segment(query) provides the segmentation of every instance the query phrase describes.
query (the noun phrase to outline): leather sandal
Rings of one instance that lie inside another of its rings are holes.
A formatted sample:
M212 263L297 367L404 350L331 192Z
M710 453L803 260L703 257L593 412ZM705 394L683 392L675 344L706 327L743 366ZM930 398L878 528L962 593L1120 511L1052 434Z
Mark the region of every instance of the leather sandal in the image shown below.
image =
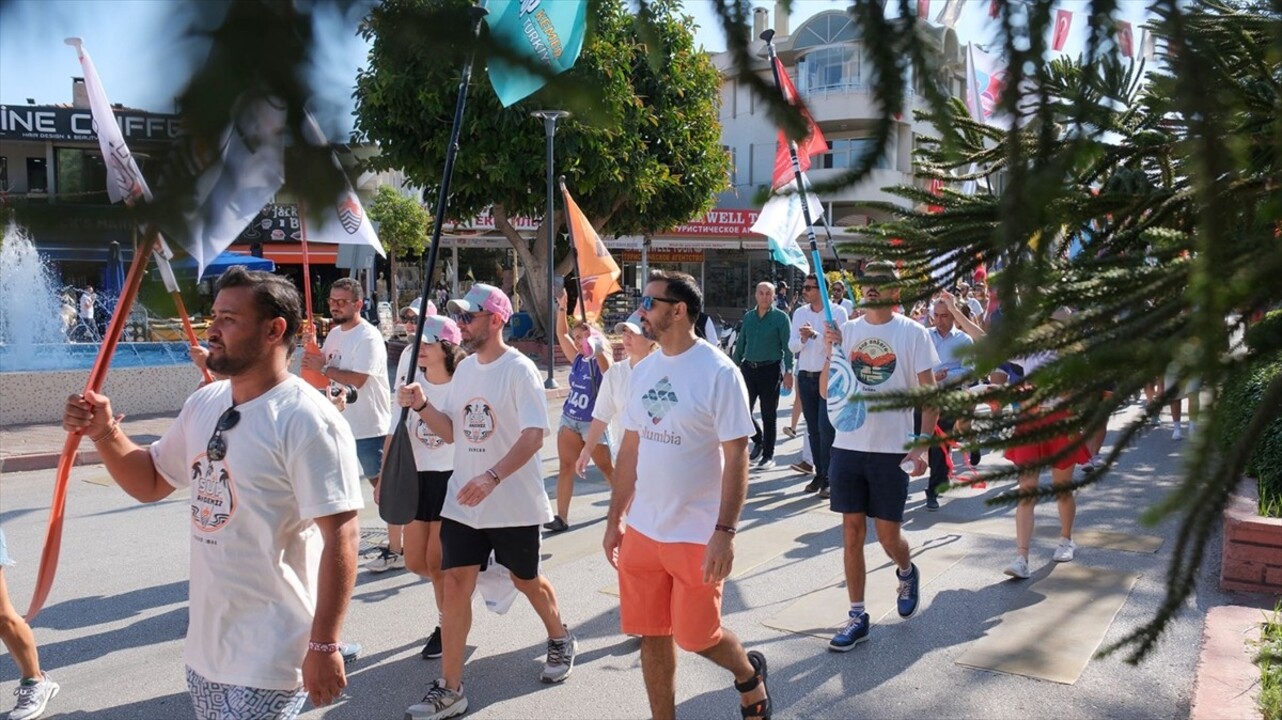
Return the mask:
M756 673L753 677L741 683L734 683L734 689L741 693L749 692L766 683L768 672L766 658L761 652L754 650L748 652L747 656ZM766 693L766 698L748 706L740 706L742 718L761 718L765 720L770 720L772 713L772 701L767 688Z

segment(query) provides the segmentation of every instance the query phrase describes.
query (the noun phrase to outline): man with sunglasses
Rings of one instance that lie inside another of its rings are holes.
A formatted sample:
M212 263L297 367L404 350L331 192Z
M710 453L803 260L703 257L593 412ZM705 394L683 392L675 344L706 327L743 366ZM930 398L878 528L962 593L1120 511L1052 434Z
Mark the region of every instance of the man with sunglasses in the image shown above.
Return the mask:
M829 356L837 352L849 359L854 387L840 414L833 420L836 432L830 461L831 509L842 514L845 571L850 607L847 624L830 641L829 650L846 653L869 636L869 616L865 609L866 562L865 547L867 519L873 517L878 541L897 568L898 589L897 608L900 618L909 618L918 610L920 577L901 529L908 492L909 474L920 475L927 470L925 446L906 451L908 445L918 441L912 408L884 409L867 407L879 394L903 392L935 384L933 369L940 361L925 327L893 310L899 301L898 274L890 262L869 262L861 282L866 314L838 329L828 328L824 334ZM923 406L921 427L934 428L938 420L938 409ZM826 364L820 377L820 392L831 401L828 376L830 362Z
M721 624L722 585L733 566L733 540L746 495L748 474L747 439L752 427L745 383L731 361L695 334L693 325L702 309L703 297L693 278L685 273L652 273L641 302L642 329L661 346L633 369L623 416L624 429L603 543L606 558L619 572L621 631L642 636L641 660L652 718L675 718L676 646L701 655L732 673L744 718L769 718L772 702L766 690L767 659L758 651L746 652L738 638Z
M386 344L380 331L362 317L363 287L352 278L340 278L333 283L329 293L328 304L333 326L327 335L320 354L304 353L302 367L322 374L330 380L330 395L345 392L348 386L358 390L355 402L348 402L342 413L352 432L362 476L377 486L387 429L391 424L391 401ZM382 548L379 556L363 565L371 572L405 569L401 529L388 527L388 547Z
M547 629L547 654L540 678L543 683L563 682L572 672L578 642L562 621L553 585L539 572L541 527L553 518L543 479L540 451L545 437L551 434L545 393L539 371L530 359L503 341L502 330L513 312L509 298L499 288L477 282L462 299L448 301L448 310L456 316L464 346L474 353L458 364L449 389L439 407L430 399L418 411L433 433L454 446L454 466L441 515L440 537L445 586L442 626L442 677L432 683L421 702L409 707L405 716L414 720L455 717L468 709L462 681L467 638L472 624L472 597L481 568L492 558L509 570L514 586L525 595Z
M826 500L829 496L829 458L834 436L834 429L828 417L826 401L820 393L820 377L827 362L827 350L821 333L828 324L816 275L807 275L802 287L805 304L794 310L788 347L796 356L798 394L807 428L807 441L814 460L815 477L805 486L805 492L817 492ZM834 297L831 305L834 327L843 327L849 316L844 307L836 302Z
M775 286L768 282L760 282L755 291L756 306L744 315L734 350L734 361L739 366L747 386L750 411L760 397L761 413L761 425L754 430L750 459L756 463L751 467L754 472L773 469L777 430L777 414L781 384L791 391L793 385L792 366L792 354L789 349L790 321L786 312L775 306Z
M363 507L355 445L346 422L328 400L288 369L302 315L298 291L284 278L235 266L219 279L209 331L208 368L229 379L206 384L190 396L171 427L149 449L136 446L121 430L108 397L93 392L68 397L63 427L89 437L114 480L131 496L143 502L161 501L178 489L189 488L191 535L190 619L184 653L189 691L199 720L288 720L297 716L308 696L319 707L334 701L347 683L338 640L354 583L359 533L357 510Z

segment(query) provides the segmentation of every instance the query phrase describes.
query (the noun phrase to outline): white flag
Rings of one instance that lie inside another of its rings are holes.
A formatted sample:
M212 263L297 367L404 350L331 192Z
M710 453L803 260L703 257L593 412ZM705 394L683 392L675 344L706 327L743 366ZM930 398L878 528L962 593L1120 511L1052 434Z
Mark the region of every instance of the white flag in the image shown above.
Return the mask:
M344 187L332 205L324 208L319 222L307 225L307 231L304 239L309 242L372 246L382 257L386 254L360 201L344 174ZM302 133L304 140L311 145L326 147L330 146L313 117L309 111L305 116ZM336 172L344 173L336 155L331 152ZM309 214L302 220L309 221L316 215Z
M967 60L967 82L966 105L973 119L978 122L1008 130L1011 126L1009 115L998 112L1002 95L1006 90L1008 74L1006 65L999 57L986 53L978 49L972 44L969 48Z
M782 264L795 267L804 273L810 272L810 265L804 252L797 241L797 237L807 231L800 194L795 192L796 186L795 180L781 188L768 200L751 228L752 232L766 236L772 259ZM822 204L813 192L806 192L806 201L812 222L818 221L823 215Z

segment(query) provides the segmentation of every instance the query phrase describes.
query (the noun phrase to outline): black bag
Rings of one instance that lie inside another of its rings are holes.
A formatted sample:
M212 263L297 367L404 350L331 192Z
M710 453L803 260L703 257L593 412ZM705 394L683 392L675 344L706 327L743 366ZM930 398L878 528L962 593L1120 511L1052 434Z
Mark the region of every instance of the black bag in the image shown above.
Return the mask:
M417 468L407 427L407 417L396 426L385 455L380 480L379 516L387 523L393 525L405 525L416 519L419 500L419 486Z

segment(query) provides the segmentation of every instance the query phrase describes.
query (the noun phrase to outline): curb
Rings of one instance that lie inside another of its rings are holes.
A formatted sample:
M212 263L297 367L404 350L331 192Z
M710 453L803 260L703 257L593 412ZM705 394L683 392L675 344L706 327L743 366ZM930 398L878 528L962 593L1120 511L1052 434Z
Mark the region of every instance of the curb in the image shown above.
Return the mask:
M1258 608L1231 605L1210 608L1206 616L1190 705L1190 720L1217 720L1221 718L1254 718L1260 715L1256 700L1257 687L1260 677L1259 670L1253 661L1255 649L1251 644L1259 639L1266 611Z

